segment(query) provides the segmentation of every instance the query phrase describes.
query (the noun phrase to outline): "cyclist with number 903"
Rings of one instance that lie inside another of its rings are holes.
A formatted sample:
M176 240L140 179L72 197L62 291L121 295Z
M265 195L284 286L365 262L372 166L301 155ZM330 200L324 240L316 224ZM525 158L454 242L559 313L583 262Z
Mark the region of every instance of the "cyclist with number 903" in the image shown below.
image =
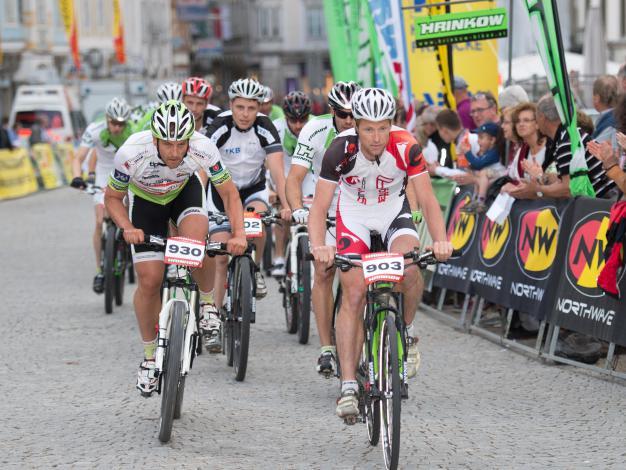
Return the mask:
M442 214L432 188L420 147L409 132L391 125L395 112L395 100L385 89L365 88L355 92L351 103L356 127L340 133L327 150L322 165L309 218L309 230L313 256L318 262L331 266L334 262L335 249L340 254L366 254L370 251L372 231L380 234L387 249L395 253L406 253L417 247L419 243L406 195L406 184L411 185L428 224L434 242L433 251L438 260L443 261L451 255L452 247L447 238ZM362 318L367 287L361 271L351 270L340 274L342 301L336 324L337 348L341 365L341 394L335 411L340 418L358 416L358 385L356 379L356 370L363 343L363 331ZM412 324L423 287L421 275L415 266L409 266L404 271L404 278L397 286L404 296L404 318L408 336L413 338ZM339 191L336 219L336 246L325 246L326 214L338 183ZM415 341L410 341L408 350L407 376L415 375L418 353ZM385 261L365 268L373 272L394 269L393 262Z

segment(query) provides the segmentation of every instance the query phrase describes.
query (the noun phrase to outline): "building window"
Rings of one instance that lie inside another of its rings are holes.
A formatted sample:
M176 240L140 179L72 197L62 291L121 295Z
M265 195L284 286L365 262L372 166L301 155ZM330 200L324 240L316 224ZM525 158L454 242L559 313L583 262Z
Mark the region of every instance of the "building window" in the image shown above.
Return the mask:
M280 9L277 7L266 7L258 9L258 34L259 38L270 39L279 38L281 33L280 16Z
M47 5L45 0L38 0L36 4L36 12L37 22L39 25L43 25L47 24L48 13L47 10Z
M323 11L323 9L319 7L314 7L306 10L306 17L307 39L323 39L325 36L325 21Z
M19 10L20 6L18 0L5 0L4 7L4 24L18 24L19 15L20 11Z

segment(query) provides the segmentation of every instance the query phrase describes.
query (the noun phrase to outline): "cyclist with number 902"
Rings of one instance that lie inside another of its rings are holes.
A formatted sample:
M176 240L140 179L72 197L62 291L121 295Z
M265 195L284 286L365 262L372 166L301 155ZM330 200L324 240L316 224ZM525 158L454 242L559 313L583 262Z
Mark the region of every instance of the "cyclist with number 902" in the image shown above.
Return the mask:
M137 387L143 396L150 396L157 386L154 360L156 345L155 328L161 307L160 290L164 268L164 253L151 245L144 245L144 233L167 238L169 221L175 223L179 236L204 242L208 233L208 222L205 191L196 171L204 170L221 196L233 230L233 237L228 241L227 248L234 255L242 255L247 246L243 225L243 210L238 192L227 170L222 164L219 151L209 139L194 130L194 117L182 103L172 100L161 105L153 114L150 131L139 132L130 137L115 155L115 164L105 195L105 205L116 224L123 229L126 242L133 245L133 257L138 279L138 287L133 301L144 346L144 359L140 365L137 382ZM202 267L192 273L199 287L201 309L205 310L213 283L214 264L206 256ZM127 194L129 199L129 211L122 203Z

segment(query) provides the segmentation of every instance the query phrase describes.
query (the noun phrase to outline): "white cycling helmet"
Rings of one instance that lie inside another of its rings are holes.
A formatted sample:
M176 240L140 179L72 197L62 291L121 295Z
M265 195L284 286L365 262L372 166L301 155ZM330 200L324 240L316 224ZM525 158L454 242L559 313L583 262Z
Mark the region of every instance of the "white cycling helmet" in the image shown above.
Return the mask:
M268 86L264 86L264 94L261 102L263 103L267 103L273 100L274 96L273 90Z
M335 109L351 109L351 100L357 90L361 89L360 85L353 81L347 82L340 81L334 84L328 95L329 105Z
M260 102L264 99L265 93L265 87L258 82L252 79L247 78L245 79L240 79L235 81L229 86L228 91L229 99L232 100L238 97L247 99L256 100Z
M115 121L124 122L128 120L130 116L131 110L128 104L123 98L119 98L115 97L108 103L105 109L105 113L107 117Z
M171 82L165 82L157 88L156 94L158 101L162 103L171 100L175 100L180 101L182 98L182 88L179 83Z
M154 137L162 140L171 141L180 141L190 139L195 130L195 122L192 114L181 101L171 100L164 103L155 110L152 116L151 125L151 131Z
M387 90L376 88L362 88L355 93L352 99L352 112L355 119L364 119L376 122L393 119L396 111L396 103L394 98Z

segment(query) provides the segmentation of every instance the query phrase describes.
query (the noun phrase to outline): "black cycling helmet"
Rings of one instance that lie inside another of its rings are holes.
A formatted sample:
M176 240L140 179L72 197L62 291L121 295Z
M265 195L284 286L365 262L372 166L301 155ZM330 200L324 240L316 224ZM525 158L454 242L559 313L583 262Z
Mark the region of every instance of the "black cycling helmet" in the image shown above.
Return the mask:
M354 93L360 89L360 85L353 81L347 82L339 81L332 87L328 95L328 104L334 109L351 109L351 100Z
M284 97L283 104L283 109L286 116L291 118L300 119L307 117L311 112L311 100L306 94L301 91L292 91Z

